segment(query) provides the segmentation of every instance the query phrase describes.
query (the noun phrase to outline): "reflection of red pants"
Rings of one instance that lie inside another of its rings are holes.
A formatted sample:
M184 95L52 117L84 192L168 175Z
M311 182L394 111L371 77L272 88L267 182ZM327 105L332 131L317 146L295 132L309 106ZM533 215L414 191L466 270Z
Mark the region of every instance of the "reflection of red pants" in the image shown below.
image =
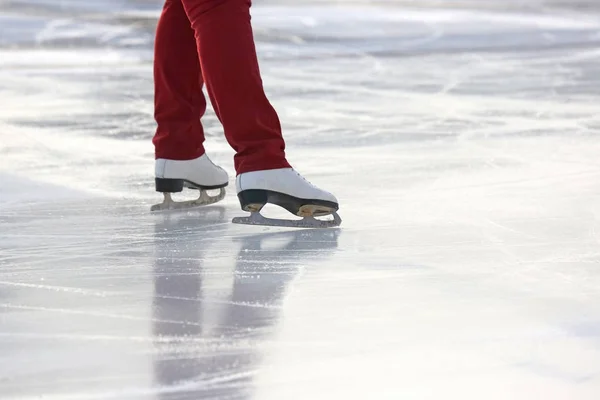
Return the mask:
M201 88L205 83L211 103L223 126L226 139L236 152L234 160L237 174L259 170L289 167L284 154L285 147L277 114L265 95L259 70L250 19L250 0L167 0L157 28L155 47L154 77L155 81L155 117L158 127L153 140L156 151L156 158L183 160L196 158L204 154L204 133L200 120L206 109L206 102Z

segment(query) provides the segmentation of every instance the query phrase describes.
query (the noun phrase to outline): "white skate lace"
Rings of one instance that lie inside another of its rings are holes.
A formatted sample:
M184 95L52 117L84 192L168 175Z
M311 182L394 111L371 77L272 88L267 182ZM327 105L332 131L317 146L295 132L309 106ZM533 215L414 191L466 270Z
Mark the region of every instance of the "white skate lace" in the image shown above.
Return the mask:
M317 187L313 184L302 175L298 172L295 169L294 171L300 178L306 182L311 186L315 188Z

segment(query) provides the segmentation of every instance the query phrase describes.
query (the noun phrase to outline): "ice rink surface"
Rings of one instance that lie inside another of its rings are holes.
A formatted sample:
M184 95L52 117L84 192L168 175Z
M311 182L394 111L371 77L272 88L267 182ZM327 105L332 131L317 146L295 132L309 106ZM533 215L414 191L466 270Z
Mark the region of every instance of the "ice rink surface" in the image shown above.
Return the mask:
M152 42L160 1L0 0L0 399L86 399L425 400L598 400L600 396L600 7L596 1L318 1L254 2L253 20L265 86L282 120L291 163L312 182L338 195L343 224L338 230L299 230L232 225L230 219L241 214L232 177L226 201L196 211L150 214L149 207L161 199L153 187ZM208 153L233 176L232 152L212 111L205 118Z

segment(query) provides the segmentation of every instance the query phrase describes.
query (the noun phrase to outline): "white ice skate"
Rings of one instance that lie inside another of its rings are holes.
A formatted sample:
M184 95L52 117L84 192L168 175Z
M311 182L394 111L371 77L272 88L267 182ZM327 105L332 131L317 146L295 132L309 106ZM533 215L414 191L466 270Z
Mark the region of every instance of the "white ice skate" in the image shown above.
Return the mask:
M240 224L276 226L306 228L324 228L335 227L341 225L341 219L337 213L339 206L335 196L314 186L291 168L258 171L245 173L238 175L236 182L237 195L242 209L251 213L250 217L235 217L232 222ZM268 203L275 204L300 217L305 217L301 220L291 220L267 218L260 214L261 209ZM314 218L332 214L334 220L321 220Z
M213 204L223 199L225 195L225 188L228 184L228 175L225 170L214 164L205 154L198 158L190 160L181 160L158 159L155 162L155 177L156 191L164 193L164 199L163 203L151 206L151 211L178 209L188 208ZM200 190L200 194L199 198L194 200L177 202L172 199L171 193L181 192L185 186L190 189ZM212 196L205 191L219 189L219 194Z

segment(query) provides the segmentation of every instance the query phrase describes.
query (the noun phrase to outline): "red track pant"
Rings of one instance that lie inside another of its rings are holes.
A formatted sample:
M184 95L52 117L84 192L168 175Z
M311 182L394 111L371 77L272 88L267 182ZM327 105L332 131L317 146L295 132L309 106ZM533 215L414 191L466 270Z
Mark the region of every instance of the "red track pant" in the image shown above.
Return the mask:
M250 18L250 0L167 0L157 27L155 46L154 76L155 82L155 117L158 127L153 140L156 158L183 160L196 158L204 154L204 134L200 119L206 111L206 101L201 90L205 84L212 105L224 129L225 137L236 153L234 163L237 174L259 170L289 167L284 154L285 147L278 115L266 97L264 92L257 59Z

